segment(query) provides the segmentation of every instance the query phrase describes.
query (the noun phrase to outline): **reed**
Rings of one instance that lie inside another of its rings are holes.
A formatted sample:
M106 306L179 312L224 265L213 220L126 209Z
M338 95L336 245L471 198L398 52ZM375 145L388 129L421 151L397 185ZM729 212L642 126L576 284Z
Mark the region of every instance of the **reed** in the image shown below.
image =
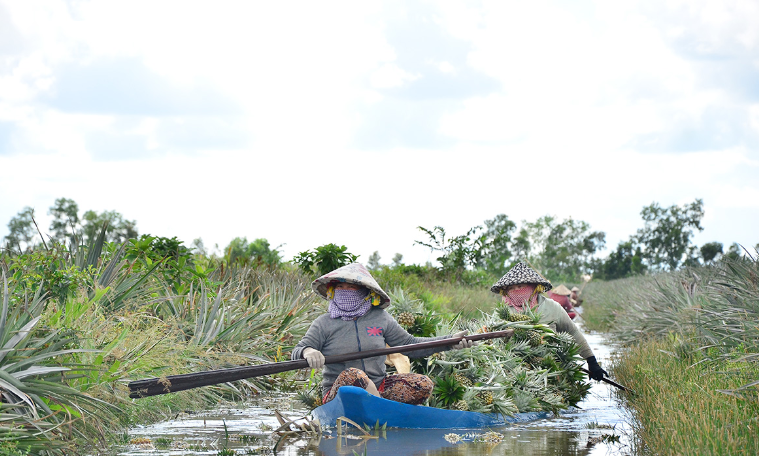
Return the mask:
M694 364L692 359L676 357L671 354L672 342L668 340L652 340L629 348L614 366L613 372L619 381L638 393L624 396L624 403L632 411L637 454L678 455L716 455L759 454L759 435L756 418L759 414L759 402L723 394L719 391L737 389L751 379L759 377L759 366L742 362L723 360L713 363Z

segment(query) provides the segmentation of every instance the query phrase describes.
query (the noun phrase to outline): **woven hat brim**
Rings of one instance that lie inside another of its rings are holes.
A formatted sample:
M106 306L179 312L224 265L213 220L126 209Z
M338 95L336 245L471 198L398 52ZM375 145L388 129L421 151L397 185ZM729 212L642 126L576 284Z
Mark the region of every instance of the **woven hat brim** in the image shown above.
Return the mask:
M501 290L506 288L509 286L519 284L528 284L543 285L546 291L550 290L552 286L550 282L524 263L519 263L510 270L497 282L491 288L491 292L499 294Z
M350 283L362 286L376 293L380 298L381 303L378 307L383 309L389 306L390 302L390 297L379 285L364 266L359 263L351 263L328 273L318 278L312 282L312 287L313 291L324 299L328 299L327 294L329 284L333 282L339 282Z

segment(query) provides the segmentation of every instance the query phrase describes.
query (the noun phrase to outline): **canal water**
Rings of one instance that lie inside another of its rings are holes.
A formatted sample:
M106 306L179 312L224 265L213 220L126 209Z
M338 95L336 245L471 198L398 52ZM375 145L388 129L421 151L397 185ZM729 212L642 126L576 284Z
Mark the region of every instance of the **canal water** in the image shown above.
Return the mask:
M354 429L339 435L335 429L325 431L320 437L304 433L283 438L272 432L280 426L273 411L277 410L288 419L303 418L308 411L298 408L297 401L286 395L263 397L243 408L219 409L192 414L182 414L175 419L148 426L135 427L129 431L128 443L116 449L114 454L126 456L148 455L217 455L276 454L285 456L302 455L384 455L391 456L414 455L436 456L553 455L626 455L631 453L629 421L619 403L611 385L594 381L590 393L577 409L551 418L525 423L487 429L457 430L389 430L372 432L374 438L362 438L360 432ZM600 363L608 365L612 354L612 347L598 334L589 334L586 330L586 336Z

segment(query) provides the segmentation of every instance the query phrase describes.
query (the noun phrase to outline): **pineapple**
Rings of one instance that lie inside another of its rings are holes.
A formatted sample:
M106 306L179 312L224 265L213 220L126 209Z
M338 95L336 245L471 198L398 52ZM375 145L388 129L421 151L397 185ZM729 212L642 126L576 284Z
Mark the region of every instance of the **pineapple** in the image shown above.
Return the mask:
M490 391L485 390L477 393L477 397L483 404L487 405L491 405L494 401L494 397L492 392Z
M410 312L403 312L398 315L397 320L400 325L406 328L413 326L416 320L416 316Z
M523 321L531 321L531 319L528 315L511 312L508 317L508 320L512 322Z
M453 374L454 377L462 386L467 387L471 387L473 384L471 380L466 376L457 372Z
M417 319L417 315L421 314L423 310L423 304L421 300L413 298L411 295L407 294L400 288L396 288L389 293L393 305L389 310L394 316L400 325L407 329L415 325Z
M526 337L531 347L536 347L543 344L543 338L542 334L538 331L532 330L527 330Z
M454 409L462 411L467 411L469 410L469 406L467 402L466 401L462 399L455 402L453 406Z

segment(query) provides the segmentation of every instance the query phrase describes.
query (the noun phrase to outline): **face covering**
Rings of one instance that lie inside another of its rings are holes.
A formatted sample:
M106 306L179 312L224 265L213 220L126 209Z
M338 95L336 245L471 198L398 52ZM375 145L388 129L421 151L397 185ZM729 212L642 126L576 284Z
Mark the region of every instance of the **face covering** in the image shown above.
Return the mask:
M369 291L363 288L359 290L341 289L335 289L333 298L330 302L328 310L332 319L339 318L346 321L353 320L367 313L371 307L371 302L365 299Z
M523 310L524 305L529 301L530 308L537 306L537 297L538 293L533 293L535 289L536 285L531 285L518 290L513 290L502 296L503 302L508 305L518 310Z

